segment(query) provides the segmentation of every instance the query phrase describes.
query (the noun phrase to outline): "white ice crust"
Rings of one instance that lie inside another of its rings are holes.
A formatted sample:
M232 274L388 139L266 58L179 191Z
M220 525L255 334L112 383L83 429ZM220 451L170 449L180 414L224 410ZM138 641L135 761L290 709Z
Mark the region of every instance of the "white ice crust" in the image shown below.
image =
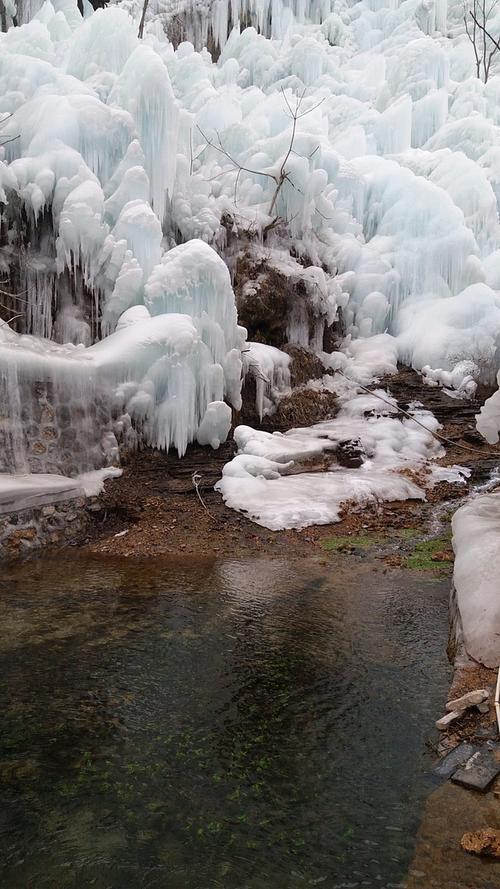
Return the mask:
M104 482L107 478L121 476L122 470L116 467L109 467L82 474L74 478L69 478L55 474L38 473L34 474L8 474L0 473L0 514L10 513L14 511L40 507L46 504L51 504L84 497L91 497L99 495L103 491Z
M257 431L246 426L237 427L233 435L238 446L238 455L224 467L223 477L216 485L228 506L242 512L259 524L272 530L303 527L339 521L342 508L349 503L353 506L392 500L426 499L423 487L402 474L400 470L420 470L426 477L428 461L442 455L442 448L433 435L439 425L430 412L415 410L414 415L421 425L408 418L399 421L394 415L396 407L387 394L382 392L372 395L360 395L349 400L335 419L306 428L291 430L285 434ZM336 464L335 452L341 442L357 442L364 457L362 467L355 469L344 469ZM332 453L329 472L294 470L294 462ZM382 393L390 402L386 406L376 397ZM459 480L456 470L454 480Z
M497 668L500 664L500 588L499 584L500 568L500 493L479 495L457 511L453 518L453 544L455 552L454 581L461 620L465 647L471 657L488 667Z

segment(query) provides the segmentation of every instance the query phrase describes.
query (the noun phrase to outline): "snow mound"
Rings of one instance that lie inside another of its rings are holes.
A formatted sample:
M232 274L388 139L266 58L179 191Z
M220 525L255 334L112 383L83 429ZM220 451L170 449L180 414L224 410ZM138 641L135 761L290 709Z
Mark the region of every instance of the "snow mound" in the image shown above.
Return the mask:
M457 511L453 518L453 544L455 552L454 581L461 620L465 647L471 657L488 667L497 668L500 664L500 601L498 580L500 571L500 493L478 496Z
M495 392L485 402L476 418L476 426L478 430L490 444L494 444L499 441L500 425L500 371L497 378L499 389Z
M399 421L392 415L396 409L393 404L383 405L375 395L361 395L348 401L335 419L301 429L293 429L284 434L260 432L246 426L237 427L234 434L239 454L224 467L222 479L216 485L227 506L245 513L254 521L272 530L303 527L339 521L343 507L394 500L425 499L424 489L400 472L403 470L420 470L424 477L428 471L428 461L441 456L443 451L433 434L440 425L428 411L415 411L414 415L425 428L408 418ZM361 468L346 470L334 463L335 451L345 443L354 443L363 460ZM293 463L332 453L332 462L328 472L294 472Z

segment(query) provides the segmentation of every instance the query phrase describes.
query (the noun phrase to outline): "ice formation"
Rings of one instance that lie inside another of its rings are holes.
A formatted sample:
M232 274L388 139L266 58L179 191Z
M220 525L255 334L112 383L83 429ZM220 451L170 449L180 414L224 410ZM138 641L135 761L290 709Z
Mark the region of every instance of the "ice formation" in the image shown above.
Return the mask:
M73 478L52 474L0 474L0 515L11 512L13 508L20 509L39 508L47 503L60 502L86 496L96 496L102 492L105 480L110 477L117 477L123 471L115 466L89 472Z
M121 316L117 331L89 348L64 346L15 334L8 329L1 334L0 371L11 374L12 382L7 392L11 436L14 429L22 427L22 406L16 402L15 378L30 379L34 382L48 381L56 395L59 391L78 393L82 404L90 406L95 403L99 390L110 401L115 415L132 421L145 443L160 448L174 447L183 455L189 442L196 439L198 432L216 446L227 437L230 424L230 407L221 403L228 389L239 407L240 359L231 360L232 353L240 354L237 348L227 349L223 330L214 321L214 343L204 343L203 318L197 328L195 319L185 314L163 313L151 316L147 307L133 307ZM233 346L241 335L235 324ZM227 371L215 358L220 356L226 363ZM21 452L23 434L18 435ZM85 420L92 423L90 413Z
M245 375L249 375L254 378L256 391L256 408L259 419L263 419L264 415L273 413L276 403L282 395L290 390L290 356L277 348L262 343L255 342L248 343L243 356L243 364Z
M263 229L274 213L284 219L296 248L345 295L344 318L348 332L357 339L387 333L394 338L398 359L447 374L468 361L466 377L493 379L500 333L499 273L500 241L497 206L500 196L496 58L487 85L476 78L473 53L463 29L462 3L375 5L369 0L354 4L281 0L275 3L162 0L150 3L144 41L135 36L142 3L129 0L81 17L72 0L33 2L18 9L18 26L1 35L0 111L12 114L1 130L10 141L5 149L9 165L2 167L2 186L7 195L17 192L25 209L30 237L20 284L35 290L28 333L85 343L112 331L121 312L144 301L153 267L163 263L173 240L197 238L222 247L227 213L238 229ZM175 50L167 35L172 17L182 24L180 42ZM202 47L210 37L223 52L215 63ZM82 310L88 290L96 302L93 316ZM12 232L18 205L5 213ZM291 112L299 110L293 147ZM286 157L286 177L278 188L280 169ZM452 385L467 391L457 371ZM76 281L62 285L65 272ZM240 32L239 21L254 25Z
M298 302L287 321L289 340L319 352L327 368L362 386L406 361L458 396L468 396L479 381L492 382L500 367L500 113L500 56L494 58L487 84L477 78L473 51L463 28L463 0L419 2L300 0L151 0L142 41L136 36L143 0L122 0L95 12L85 0L81 16L75 0L9 0L6 7L8 31L0 34L0 273L10 283L0 325L0 395L7 400L8 429L3 430L15 470L24 471L22 381L46 381L57 398L63 390L89 408L94 397L108 404L110 420L103 433L99 460L90 455L76 467L77 474L115 460L118 436L131 432L154 446L184 449L193 440L217 446L229 432L231 406L240 409L242 365L256 377L257 410L262 417L289 386L289 364L280 350L249 343L238 325L229 271L233 241L252 244L290 280L299 274L310 313ZM372 455L356 476L336 470L327 475L332 495L323 497L319 515L336 515L345 497L421 496L417 487L397 472L402 447L415 457L432 450L413 428L391 416L366 420L345 411L325 432L330 444L348 432L361 437ZM258 440L257 453L240 454L221 484L263 488L246 460L279 462ZM340 310L346 338L339 353L324 352L323 331ZM264 479L266 490L289 491L294 484L302 501L313 499L300 474ZM497 395L483 409L477 427L493 440L499 425ZM284 507L280 521L308 522L313 516ZM318 432L298 437L316 449ZM261 516L260 493L250 510ZM500 11L489 24L500 28Z
M500 431L500 371L497 378L498 388L491 397L487 399L476 418L476 425L478 430L490 444L498 442Z
M488 667L497 668L500 664L500 598L498 594L498 580L500 569L500 552L498 543L500 536L500 493L479 495L457 511L453 518L453 544L455 551L454 579L465 647L470 656Z
M419 425L409 418L399 420L394 415L398 409L388 393L377 393L349 398L336 418L304 429L294 429L284 434L257 431L245 426L236 427L234 437L238 447L238 455L224 467L223 478L216 485L227 505L246 514L259 524L272 530L303 527L339 521L342 506L348 501L360 505L388 500L425 499L424 489L403 474L402 470L420 470L426 476L428 461L442 455L443 451L433 434L439 425L431 413L417 410L413 414L423 425ZM355 441L363 458L360 469L344 469L335 462L335 452L342 443ZM329 471L300 471L300 462L322 455L333 455ZM383 395L387 402L381 402L377 394ZM299 466L294 470L294 461L299 461Z

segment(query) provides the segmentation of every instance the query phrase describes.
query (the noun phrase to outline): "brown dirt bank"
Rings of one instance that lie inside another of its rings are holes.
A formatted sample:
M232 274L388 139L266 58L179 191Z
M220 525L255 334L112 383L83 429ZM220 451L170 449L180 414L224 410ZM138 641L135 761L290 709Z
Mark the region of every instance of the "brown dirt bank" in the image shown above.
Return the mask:
M497 889L500 885L500 862L471 856L461 849L460 840L464 832L487 827L500 828L500 803L492 793L483 796L448 782L431 794L427 801L418 836L415 854L405 885L406 889Z

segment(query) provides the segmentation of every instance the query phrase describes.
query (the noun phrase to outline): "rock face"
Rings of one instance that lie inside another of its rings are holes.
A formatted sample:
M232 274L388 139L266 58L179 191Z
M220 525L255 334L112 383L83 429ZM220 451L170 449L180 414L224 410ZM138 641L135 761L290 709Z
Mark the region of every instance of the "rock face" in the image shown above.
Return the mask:
M480 830L466 833L462 836L461 843L461 848L468 853L500 859L500 831L492 828L486 828Z
M137 446L137 437L128 419L125 426L113 410L109 394L99 386L89 399L78 397L71 380L59 379L57 388L52 381L22 379L16 382L18 396L14 401L0 370L0 442L0 473L45 473L72 476L118 462L118 450L124 457Z
M88 508L84 497L76 497L51 505L23 509L0 515L0 561L4 558L14 558L28 553L43 546L54 545L63 545L80 538L86 530L90 517L88 512L94 505L96 499L90 499Z
M359 468L367 458L367 456L359 439L351 439L339 442L338 446L335 453L338 463L342 466L348 468Z

